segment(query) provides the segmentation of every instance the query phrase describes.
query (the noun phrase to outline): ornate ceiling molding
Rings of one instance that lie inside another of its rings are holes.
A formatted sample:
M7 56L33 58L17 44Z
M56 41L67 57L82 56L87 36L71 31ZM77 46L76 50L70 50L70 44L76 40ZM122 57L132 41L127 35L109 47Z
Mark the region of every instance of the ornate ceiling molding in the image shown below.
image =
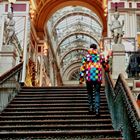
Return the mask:
M64 77L63 75L63 77L68 79L65 80L68 80L71 74L72 73L74 73L72 72L76 70L74 69L79 69L81 62L82 61L77 61L73 63L72 64L67 66L63 72Z
M59 19L57 19L56 23L55 21L53 28L52 26L52 31L53 33L55 29L58 24L66 18L71 16L80 15L86 16L94 20L102 27L103 26L101 22L97 19L98 18L94 16L87 13L84 13L84 10L83 12L81 11L78 11L74 12L70 12L65 15L59 17Z
M62 57L60 61L60 66L61 64L67 55L73 52L78 50L82 50L87 51L87 49L83 48L74 48L76 49L72 49L66 52Z
M83 35L82 34L91 38L97 42L98 45L100 40L98 40L100 39L96 37L98 36L91 34L90 34L87 32L83 32L85 31L81 32L73 32L69 34L64 37L63 38L58 44L57 49L56 47L56 52L57 54L60 46L63 42L64 41L71 36L79 35Z
M85 35L83 33L87 34L87 33L94 38L95 38L96 41L99 41L101 38L101 33L100 33L96 31L97 27L91 27L91 24L88 24L88 22L86 23L77 21L79 22L75 23L74 23L70 25L68 26L70 27L66 26L65 27L58 36L57 32L53 33L52 35L56 37L56 40L58 44L59 44L61 40L62 40L67 36L73 33L75 33L76 35L77 32L83 34L81 35ZM100 30L102 30L101 28Z

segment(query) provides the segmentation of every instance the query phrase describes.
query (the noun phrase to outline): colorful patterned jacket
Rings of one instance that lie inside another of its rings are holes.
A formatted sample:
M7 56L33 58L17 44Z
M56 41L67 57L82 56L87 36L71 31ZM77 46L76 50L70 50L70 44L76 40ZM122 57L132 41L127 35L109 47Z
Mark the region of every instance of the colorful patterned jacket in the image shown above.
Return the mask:
M81 84L85 81L83 80L90 81L96 81L100 83L102 82L102 63L106 61L105 60L104 55L98 53L97 48L96 50L91 48L91 49L88 50L88 54L84 57L83 56L82 63L80 69L80 76L79 83Z

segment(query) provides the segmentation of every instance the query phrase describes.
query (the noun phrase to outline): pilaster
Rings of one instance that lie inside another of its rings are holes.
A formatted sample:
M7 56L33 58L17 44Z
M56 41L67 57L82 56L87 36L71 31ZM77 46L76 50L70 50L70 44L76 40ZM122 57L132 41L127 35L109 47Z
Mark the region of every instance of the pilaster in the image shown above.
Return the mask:
M112 77L113 79L117 79L120 73L122 73L126 79L127 77L127 73L125 71L125 48L123 44L114 44L112 50L113 50L113 54L112 67Z

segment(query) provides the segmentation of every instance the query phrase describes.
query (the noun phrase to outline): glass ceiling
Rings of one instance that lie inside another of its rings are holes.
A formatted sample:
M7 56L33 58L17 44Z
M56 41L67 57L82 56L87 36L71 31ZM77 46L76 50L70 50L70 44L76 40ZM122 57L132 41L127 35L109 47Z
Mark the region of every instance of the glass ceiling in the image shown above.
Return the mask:
M78 6L69 6L57 11L51 18L49 21L49 24L50 22L52 28L51 31L53 33L54 39L57 45L54 46L54 49L56 49L56 52L60 60L62 68L62 72L66 70L69 65L71 65L77 61L82 58L82 56L86 53L85 49L88 49L91 43L93 43L98 44L102 36L102 31L103 29L101 21L100 21L98 16L90 10L84 7Z
M98 23L98 22L94 20L89 17L88 17L81 15L76 15L68 17L66 19L62 21L57 25L56 29L58 36L60 36L62 32L66 30L66 27L68 31L69 29L70 28L74 26L76 26L75 28L79 26L80 29L80 26L84 26L90 28L90 29L95 31L99 33L103 32L102 31L101 27Z
M79 34L77 34L72 36L71 36L65 40L63 42L60 47L62 49L64 49L66 47L67 49L67 46L73 44L74 42L76 46L77 45L77 47L80 45L76 44L76 42L82 42L80 43L84 42L88 44L95 43L97 44L97 42L93 39L88 36L81 34L83 35Z

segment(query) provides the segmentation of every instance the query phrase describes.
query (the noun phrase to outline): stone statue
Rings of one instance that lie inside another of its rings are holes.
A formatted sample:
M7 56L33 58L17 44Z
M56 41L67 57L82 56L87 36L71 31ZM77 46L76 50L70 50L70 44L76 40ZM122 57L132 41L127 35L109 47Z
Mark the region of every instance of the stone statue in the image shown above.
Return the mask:
M115 45L116 44L121 44L123 35L124 35L124 31L122 29L124 25L124 20L122 21L122 25L118 19L120 15L119 12L116 11L114 14L114 19L110 25L110 28Z
M13 18L13 13L11 12L10 11L7 15L7 17L4 24L4 39L5 37L4 41L5 45L10 45L8 44L12 43L13 38L15 34L15 22Z

